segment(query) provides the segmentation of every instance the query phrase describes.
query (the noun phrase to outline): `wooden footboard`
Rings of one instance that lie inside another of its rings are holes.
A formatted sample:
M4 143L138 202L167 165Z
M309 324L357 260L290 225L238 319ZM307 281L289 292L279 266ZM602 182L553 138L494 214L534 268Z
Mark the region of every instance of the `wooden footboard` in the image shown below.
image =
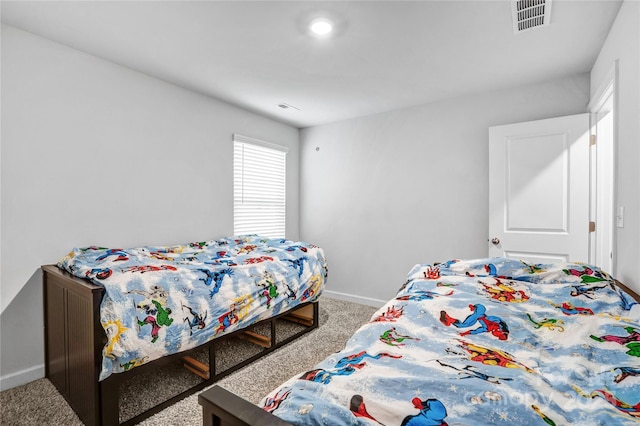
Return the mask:
M203 410L203 426L262 426L266 425L275 426L283 426L291 424L271 414L257 406L243 399L219 386L215 385L210 389L202 393L198 397L198 401Z
M103 381L98 380L102 363L102 350L108 339L100 323L100 306L104 291L103 287L73 276L53 265L42 266L45 331L45 374L71 406L83 423L87 425L130 425L135 424L182 399L211 385L215 382L317 327L319 310L317 302L303 304L290 311L254 324L249 329L266 325L270 332L268 337L249 330L248 339L257 342L261 349L258 353L226 369L216 370L216 347L232 337L240 336L248 330L239 330L210 341L198 348L169 356L153 361L122 373L113 374ZM119 416L120 387L123 382L139 375L155 372L158 368L180 360L189 371L193 372L200 379L197 384L161 403L121 423ZM306 324L302 330L278 340L276 322L280 319ZM208 351L208 365L200 362L191 357L194 352L204 350Z

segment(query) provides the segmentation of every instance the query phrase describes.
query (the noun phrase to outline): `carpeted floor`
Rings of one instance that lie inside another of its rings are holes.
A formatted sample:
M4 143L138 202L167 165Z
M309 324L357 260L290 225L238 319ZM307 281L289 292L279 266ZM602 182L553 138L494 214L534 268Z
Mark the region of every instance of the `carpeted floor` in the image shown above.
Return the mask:
M284 381L297 374L304 372L329 355L342 349L347 339L363 324L369 320L377 308L334 299L322 297L320 301L320 324L319 328L242 369L221 380L217 384L253 403L257 403L268 393ZM11 389L0 393L0 425L83 425L63 398L47 379L40 379L26 385ZM202 413L196 393L144 421L140 425L202 425ZM150 381L150 386L158 381Z

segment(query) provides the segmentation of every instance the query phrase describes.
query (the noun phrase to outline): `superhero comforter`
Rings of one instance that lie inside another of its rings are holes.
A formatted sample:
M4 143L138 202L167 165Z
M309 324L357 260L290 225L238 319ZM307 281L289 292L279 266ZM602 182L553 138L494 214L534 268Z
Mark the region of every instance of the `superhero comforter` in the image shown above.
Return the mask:
M484 259L467 261L451 261L437 266L416 265L410 272L406 283L397 294L351 337L342 351L330 356L311 370L291 379L268 395L260 404L264 409L295 425L343 424L374 425L493 425L497 424L536 425L617 425L638 424L640 417L640 306L627 294L615 286L611 277L597 268L581 264L541 265L506 259Z
M59 267L79 277L88 278L106 289L101 306L100 319L109 340L103 350L103 359L100 381L115 372L125 371L166 355L197 347L215 337L225 334L286 311L304 302L313 301L321 294L326 278L326 262L322 248L305 243L251 236L245 236L167 247L143 247L123 250L98 247L76 248L58 262Z

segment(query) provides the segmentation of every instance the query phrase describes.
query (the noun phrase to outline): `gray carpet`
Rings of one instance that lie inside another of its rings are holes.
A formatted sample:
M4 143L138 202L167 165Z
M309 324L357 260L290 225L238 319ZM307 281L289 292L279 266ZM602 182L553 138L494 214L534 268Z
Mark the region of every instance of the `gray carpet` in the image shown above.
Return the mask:
M347 339L363 324L369 321L376 309L372 307L334 299L322 297L320 301L320 324L319 328L221 380L217 384L253 403L257 403L267 394L281 383L293 376L308 370L327 356L342 349ZM47 379L40 379L26 385L11 389L0 393L0 425L83 425L63 398ZM197 393L143 421L140 425L202 425L202 410L197 401ZM122 402L121 417L130 417L126 413L132 404L144 403L145 400L133 403L128 399ZM151 380L143 385L147 388L159 380ZM153 387L149 391L153 393Z

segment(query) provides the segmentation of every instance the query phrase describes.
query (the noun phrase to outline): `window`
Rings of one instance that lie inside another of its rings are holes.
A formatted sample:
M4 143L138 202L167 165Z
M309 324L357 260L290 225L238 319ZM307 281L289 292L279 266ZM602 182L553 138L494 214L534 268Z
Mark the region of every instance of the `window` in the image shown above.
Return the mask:
M239 135L234 135L234 235L253 234L274 238L285 238L286 193L286 158L287 148Z

